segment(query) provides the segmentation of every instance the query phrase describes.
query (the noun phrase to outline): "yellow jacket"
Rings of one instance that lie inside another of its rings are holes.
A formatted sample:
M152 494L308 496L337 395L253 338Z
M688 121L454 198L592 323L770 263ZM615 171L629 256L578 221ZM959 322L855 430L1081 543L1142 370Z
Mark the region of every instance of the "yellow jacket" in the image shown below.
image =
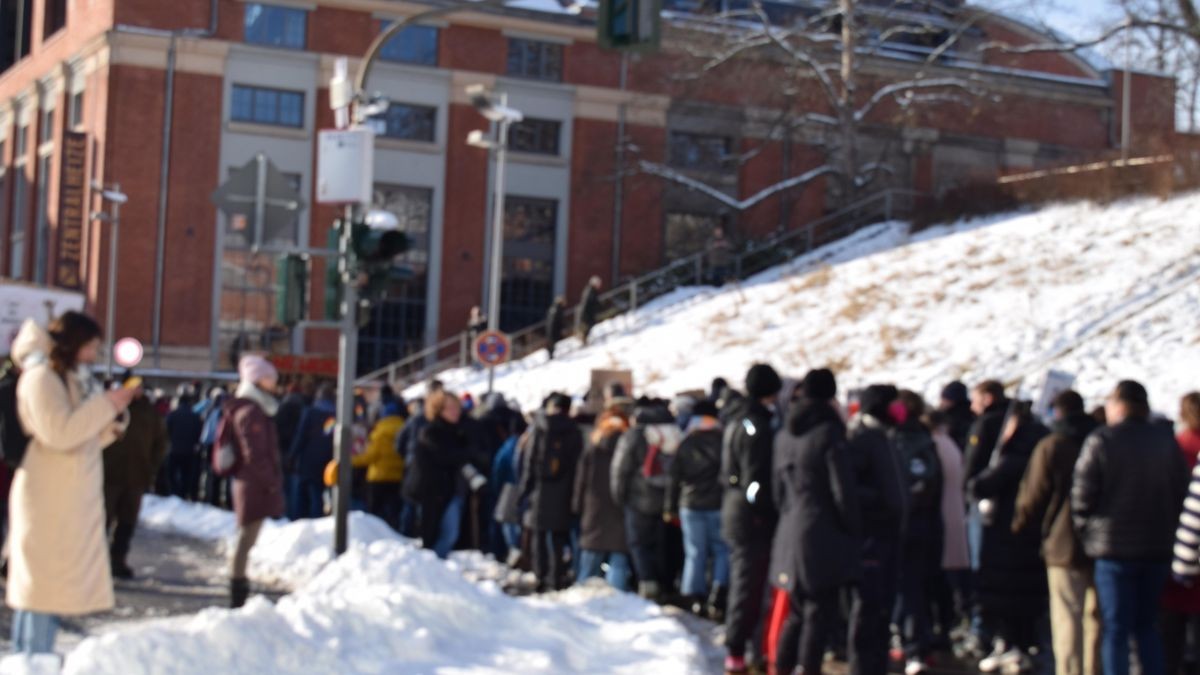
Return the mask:
M404 458L396 451L395 442L405 423L400 416L390 416L379 419L370 435L365 451L352 458L352 465L356 468L368 467L367 478L368 483L387 482L400 482L404 474Z

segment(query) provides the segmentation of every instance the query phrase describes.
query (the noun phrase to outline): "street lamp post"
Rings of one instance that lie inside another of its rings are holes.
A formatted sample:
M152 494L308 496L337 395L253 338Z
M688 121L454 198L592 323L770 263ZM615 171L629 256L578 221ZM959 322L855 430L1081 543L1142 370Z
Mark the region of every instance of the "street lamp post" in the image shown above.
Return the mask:
M114 374L115 314L118 250L120 223L120 206L128 201L128 197L121 190L119 183L114 183L110 189L105 189L101 184L93 183L93 189L99 191L102 199L110 205L110 213L97 212L92 214L93 219L109 223L111 232L109 249L107 303L105 325L107 336L107 377L111 380Z
M507 94L501 93L498 98L489 92L481 85L472 85L467 88L467 93L476 109L486 118L495 123L495 139L485 139L482 131L476 130L468 135L467 142L471 146L489 150L493 153L496 167L493 186L490 273L487 305L489 331L500 331L500 318L506 179L505 174L509 130L512 124L522 121L524 114L508 105ZM494 391L494 367L488 366L488 394Z

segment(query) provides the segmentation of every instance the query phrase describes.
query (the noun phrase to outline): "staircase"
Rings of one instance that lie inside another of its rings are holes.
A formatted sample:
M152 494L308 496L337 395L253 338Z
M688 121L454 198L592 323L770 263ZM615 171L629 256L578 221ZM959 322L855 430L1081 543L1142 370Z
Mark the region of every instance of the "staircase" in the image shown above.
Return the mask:
M748 243L745 249L735 255L732 277L742 280L840 239L867 225L912 215L926 195L909 190L889 189L872 195L796 229L784 232L760 241ZM601 321L635 310L646 303L682 287L705 283L705 252L702 251L625 282L601 294ZM399 391L451 368L467 367L472 361L470 335L464 331L361 377L357 383L386 382ZM546 346L544 322L538 322L509 335L513 350L510 360L518 360ZM571 307L566 314L563 326L575 326L577 307Z

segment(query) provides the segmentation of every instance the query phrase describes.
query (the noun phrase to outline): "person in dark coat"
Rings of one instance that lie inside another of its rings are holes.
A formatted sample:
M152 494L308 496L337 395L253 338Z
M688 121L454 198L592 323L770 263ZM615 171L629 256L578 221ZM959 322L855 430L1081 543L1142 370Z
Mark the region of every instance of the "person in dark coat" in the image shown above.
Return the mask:
M557 344L562 339L565 308L565 299L559 295L548 310L546 321L546 328L547 350L549 360L553 360Z
M542 591L546 592L564 589L567 579L562 552L569 544L569 533L572 523L572 501L576 472L583 446L582 435L577 425L569 418L570 399L561 393L552 396L546 408L546 414L535 420L530 457L523 467L521 479L521 496L528 504L522 524L533 533L533 555L534 571Z
M280 454L284 459L284 465L285 485L291 485L296 468L289 463L290 452L300 426L301 419L306 409L312 405L315 394L315 390L311 380L306 380L292 386L280 402L279 408L275 417L280 449Z
M1073 529L1070 505L1070 495L1075 465L1085 440L1099 426L1085 411L1083 398L1077 393L1068 389L1055 397L1053 407L1054 421L1053 432L1037 445L1020 487L1012 527L1015 533L1031 528L1042 537L1042 556L1046 567L1050 598L1051 623L1056 670L1060 675L1097 675L1102 671L1099 658L1100 620L1094 585L1092 564Z
M599 296L602 286L602 282L599 276L592 276L582 294L578 312L579 334L583 345L587 346L590 333L598 321L600 310L600 301Z
M735 413L725 417L729 404L721 409L726 430L723 442L720 482L725 487L722 502L722 535L730 549L730 587L726 619L726 670L733 673L746 672L747 645L762 620L763 599L771 556L771 543L777 516L771 493L771 472L774 438L772 405L783 384L777 372L767 364L756 364L749 369L746 378L747 397Z
M900 467L890 441L891 420L889 409L899 394L895 386L876 384L866 388L860 398L860 414L852 421L848 434L847 453L850 459L863 523L862 571L860 582L853 587L848 646L850 672L854 675L868 675L886 672L890 637L891 612L896 603L900 550L907 506L907 486L903 484Z
M1170 573L1176 527L1188 487L1187 467L1170 425L1151 420L1148 394L1140 382L1121 381L1105 402L1107 425L1088 436L1075 468L1071 496L1072 519L1085 551L1095 562L1094 575L1103 624L1102 657L1106 674L1125 675L1130 672L1130 641L1135 641L1143 673L1165 673L1165 652L1157 626L1160 599Z
M670 466L664 517L668 521L679 518L683 532L685 559L681 591L693 613L700 615L706 614L715 621L723 617L729 580L728 548L721 535L721 506L724 490L720 482L721 457L723 433L715 403L700 400L691 410L691 421L676 457ZM712 587L710 593L707 582L709 562L712 566Z
M436 390L426 400L425 416L429 422L419 433L414 460L409 470L415 489L410 495L419 502L421 510L420 532L424 548L433 550L441 558L447 558L457 541L468 490L481 488L486 482L478 482L479 475L470 476L471 443L460 423L462 415L461 403L453 394L443 390Z
M107 527L110 534L110 559L114 578L129 579L134 575L126 560L136 528L143 495L153 486L167 451L167 436L165 423L145 394L139 394L129 406L129 424L123 436L103 451L105 504L107 517ZM122 381L128 381L133 375L128 371Z
M294 471L289 498L289 519L318 518L324 516L324 475L326 467L333 458L337 415L334 386L327 384L321 387L312 406L304 411L287 457L287 463Z
M1043 560L1040 556L1041 539L1039 531L1031 529L1014 534L1012 526L1020 484L1035 448L1049 431L1030 414L1028 405L1022 405L1006 422L1000 447L990 459L988 465L968 481L968 492L979 505L983 525L976 586L977 600L982 620L996 638L993 653L980 662L980 669L986 672L1030 665L1029 651L1038 644L1037 623L1048 611L1048 592Z
M195 403L193 395L188 391L181 392L176 400L174 408L167 416L165 420L169 446L167 458L168 481L171 495L193 502L198 497L200 472L200 441L203 428L203 420L192 409Z
M896 455L907 497L906 524L903 533L901 552L899 601L895 615L907 661L906 672L911 675L925 670L933 648L931 601L941 576L942 544L942 469L931 433L920 421L925 411L925 403L918 394L907 390L899 392L897 402L891 409L893 427L888 437Z
M853 471L846 445L846 428L832 401L836 393L836 381L831 371L823 369L810 372L803 381L803 400L793 406L786 426L777 434L771 492L779 512L778 528L772 549L770 568L773 583L787 592L790 606L777 646L775 672L791 673L799 663L801 673L820 673L829 632L838 610L839 588L858 579L862 542L862 523Z
M667 480L666 471L678 448L682 433L665 405L660 402L642 401L634 414L634 426L618 440L611 470L611 489L614 502L624 509L627 539L634 567L639 579L638 594L648 599L659 600L673 584L673 576L668 572L667 527L662 518Z
M622 405L618 403L609 407L597 420L588 446L583 455L576 475L572 511L580 520L580 570L578 582L600 575L604 564L608 565L606 579L609 585L622 591L628 590L631 568L626 537L623 509L614 501L610 485L612 465L617 445L621 437L629 428L629 420Z
M234 397L222 404L223 430L217 440L217 447L232 445L241 460L231 482L231 497L239 530L231 561L231 607L241 607L249 596L250 587L247 572L250 551L257 540L263 523L268 518L279 518L284 512L281 459L278 449L277 428L271 418L278 410L278 403L272 394L277 384L278 373L269 362L259 356L245 356L239 362L240 382Z
M955 381L946 385L941 392L938 409L946 415L949 421L948 426L949 435L960 449L965 449L970 436L971 429L976 417L972 409L970 396L967 388L961 381Z

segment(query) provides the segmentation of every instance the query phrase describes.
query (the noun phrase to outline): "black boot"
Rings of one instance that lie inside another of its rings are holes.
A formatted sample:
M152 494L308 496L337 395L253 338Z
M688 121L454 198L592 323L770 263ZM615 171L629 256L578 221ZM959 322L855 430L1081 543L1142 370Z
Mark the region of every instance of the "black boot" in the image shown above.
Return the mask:
M250 589L249 579L241 578L239 579L231 579L230 584L230 608L239 608L244 605L249 595Z
M717 623L724 623L728 592L727 587L719 585L714 585L709 596L707 608L708 618Z

